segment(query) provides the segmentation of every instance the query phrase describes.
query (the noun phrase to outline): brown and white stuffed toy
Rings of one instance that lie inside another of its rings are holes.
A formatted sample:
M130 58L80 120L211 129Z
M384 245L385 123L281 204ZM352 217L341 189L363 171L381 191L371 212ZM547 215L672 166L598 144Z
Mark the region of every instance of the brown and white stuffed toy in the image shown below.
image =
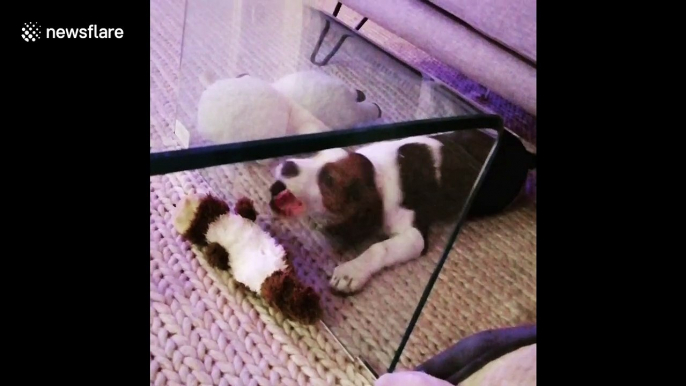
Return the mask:
M226 271L230 269L235 280L253 292L259 294L269 305L282 312L286 318L305 324L314 324L322 317L322 311L319 295L311 288L300 282L288 260L287 251L255 222L257 214L250 199L243 198L237 202L233 212L227 203L210 195L201 196L189 195L182 199L177 208L174 219L174 225L178 233L186 240L198 247L204 254L211 267Z

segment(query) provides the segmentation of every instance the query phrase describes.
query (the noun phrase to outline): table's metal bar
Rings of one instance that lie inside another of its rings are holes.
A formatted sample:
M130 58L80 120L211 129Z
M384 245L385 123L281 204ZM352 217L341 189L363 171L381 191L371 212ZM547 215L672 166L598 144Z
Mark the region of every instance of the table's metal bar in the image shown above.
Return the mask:
M481 114L475 115L452 117L389 124L356 129L352 129L243 142L153 153L150 154L150 176L159 175L188 170L200 169L214 166L267 159L314 152L331 148L355 146L374 142L463 130L494 129L502 126L502 120L498 115Z

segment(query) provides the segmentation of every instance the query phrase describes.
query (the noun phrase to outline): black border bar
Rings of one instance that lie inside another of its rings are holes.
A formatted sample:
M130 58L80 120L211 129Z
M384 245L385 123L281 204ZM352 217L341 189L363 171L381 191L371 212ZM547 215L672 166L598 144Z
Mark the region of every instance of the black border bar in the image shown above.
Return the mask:
M310 134L210 146L161 152L150 153L150 176L161 175L182 171L199 169L222 165L260 160L298 154L309 153L337 147L346 147L417 136L464 130L487 129L500 129L503 125L502 117L492 114L478 114L446 118L430 119L381 125L355 129L350 129Z

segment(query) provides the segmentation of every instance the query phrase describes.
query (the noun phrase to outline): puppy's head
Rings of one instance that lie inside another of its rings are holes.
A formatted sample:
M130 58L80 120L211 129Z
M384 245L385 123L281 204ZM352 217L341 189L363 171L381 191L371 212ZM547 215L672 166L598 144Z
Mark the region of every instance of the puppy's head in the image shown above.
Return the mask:
M342 149L331 149L320 152L312 158L300 159L289 159L279 164L275 170L275 175L277 182L273 185L284 187L294 195L304 205L307 212L312 216L331 224L341 223L354 217L374 206L380 205L379 194L376 187L374 166L366 157L360 154L348 152ZM272 189L272 195L281 193Z

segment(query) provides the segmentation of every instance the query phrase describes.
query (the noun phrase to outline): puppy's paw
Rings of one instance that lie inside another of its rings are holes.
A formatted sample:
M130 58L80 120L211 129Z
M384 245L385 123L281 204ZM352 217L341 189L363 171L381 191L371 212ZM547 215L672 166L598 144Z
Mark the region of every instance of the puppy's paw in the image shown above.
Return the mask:
M330 281L330 285L333 291L343 294L350 294L360 291L371 277L372 273L363 260L358 258L342 264L335 268L332 277Z

